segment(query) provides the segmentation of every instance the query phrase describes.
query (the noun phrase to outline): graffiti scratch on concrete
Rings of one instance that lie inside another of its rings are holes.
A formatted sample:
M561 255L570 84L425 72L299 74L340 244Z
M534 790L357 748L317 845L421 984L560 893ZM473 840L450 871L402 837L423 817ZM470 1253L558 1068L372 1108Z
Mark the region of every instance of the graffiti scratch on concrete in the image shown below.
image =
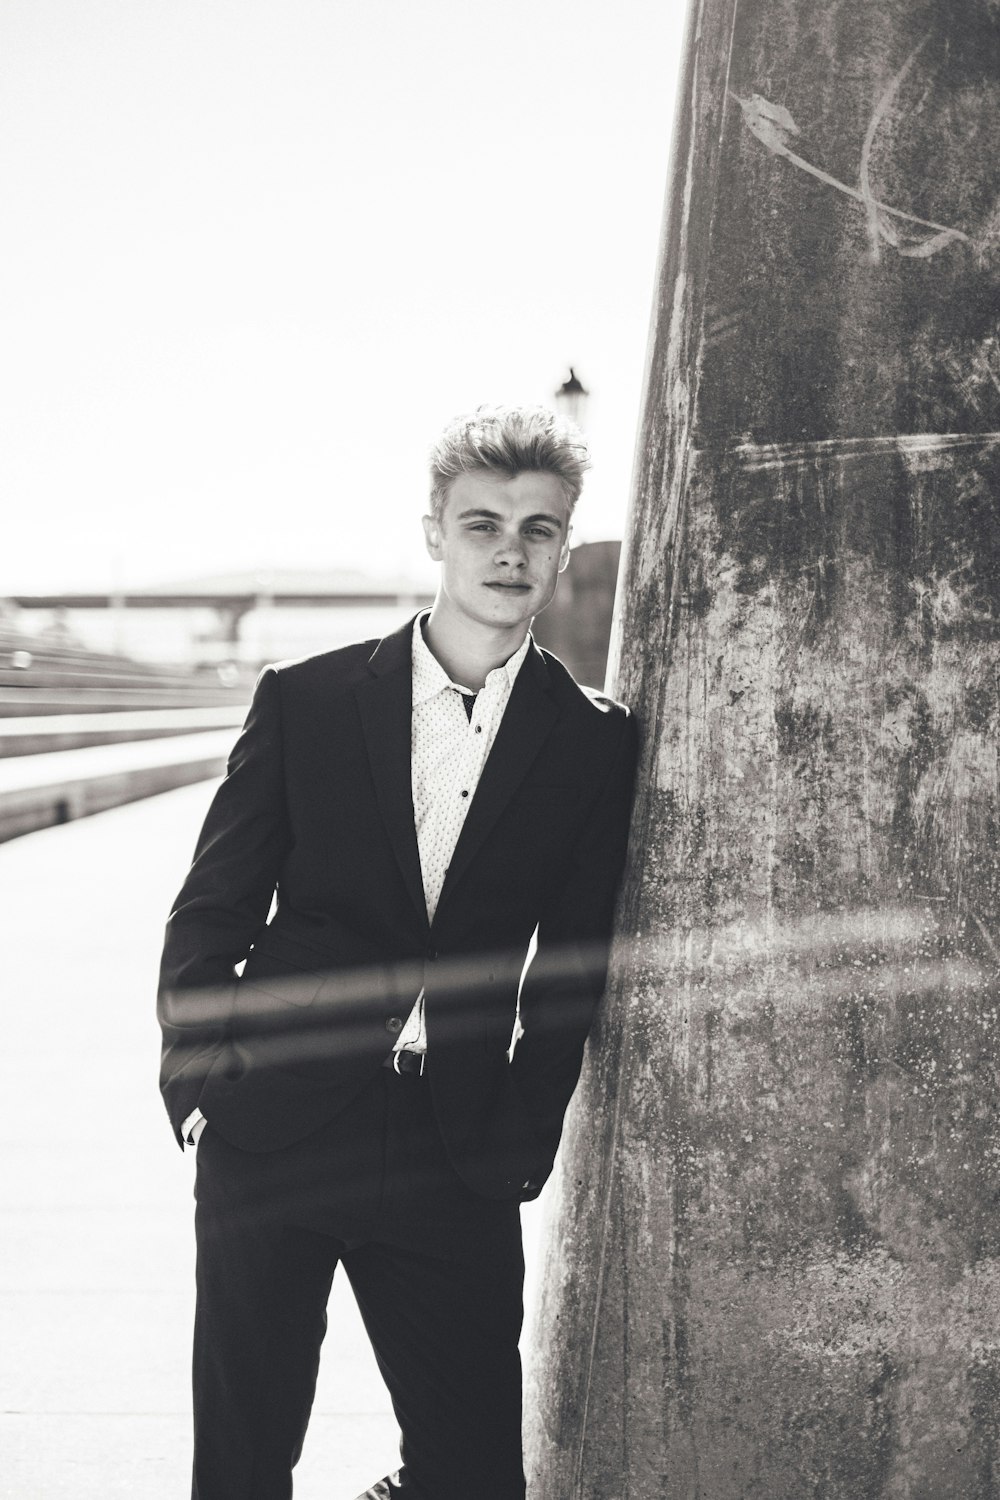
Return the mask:
M986 450L1000 446L1000 432L979 433L924 433L880 435L855 438L847 437L788 443L760 443L745 441L732 446L731 453L745 471L750 472L823 463L841 463L879 458L890 452L897 452L904 458L928 467L957 449L977 449Z
M875 136L908 72L926 41L926 36L912 52L879 99L863 143L859 172L860 186L856 188L846 184L804 158L789 145L789 140L801 133L790 111L756 93L747 99L731 94L741 108L747 129L773 154L783 157L801 170L862 205L872 240L873 255L877 260L882 240L904 256L927 258L952 242L972 243L970 236L959 229L928 220L880 201L873 193L870 180L870 158ZM894 220L934 232L904 243Z
M873 261L879 261L882 238L902 253L927 257L951 235L948 231L931 237L914 247L902 246L898 235L888 216L882 211L871 187L870 172L870 157L876 134L912 65L929 38L929 33L913 49L903 66L890 82L878 103L870 121L862 148L859 177L861 197L865 207L871 241Z

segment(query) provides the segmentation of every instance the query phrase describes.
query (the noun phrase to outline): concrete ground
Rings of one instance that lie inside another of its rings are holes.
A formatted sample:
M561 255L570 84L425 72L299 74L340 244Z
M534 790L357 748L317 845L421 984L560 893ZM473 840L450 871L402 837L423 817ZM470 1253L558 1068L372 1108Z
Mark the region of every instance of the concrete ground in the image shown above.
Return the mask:
M0 1215L0 1500L184 1500L189 1492L190 1407L188 1350L193 1302L192 1159L175 1146L156 1088L158 1037L152 1005L163 920L186 868L213 785L201 783L0 845L0 987L5 1011L0 1066L2 1192ZM319 1391L304 1457L296 1472L295 1500L348 1500L396 1462L396 1427L344 1277L336 1279ZM529 1264L536 1260L541 1208L531 1204L524 1216Z

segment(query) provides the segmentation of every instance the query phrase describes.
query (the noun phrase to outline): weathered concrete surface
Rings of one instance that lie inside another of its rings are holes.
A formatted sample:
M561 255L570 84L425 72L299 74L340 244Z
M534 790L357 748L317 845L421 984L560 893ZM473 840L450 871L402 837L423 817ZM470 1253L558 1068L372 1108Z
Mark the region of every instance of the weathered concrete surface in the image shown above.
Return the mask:
M637 708L646 734L630 869L622 899L618 968L573 1107L551 1210L551 1244L534 1338L528 1452L533 1500L804 1500L983 1500L1000 1495L1000 914L998 739L1000 728L1000 7L988 0L871 4L869 0L695 0L685 67L632 510L616 624L617 692Z

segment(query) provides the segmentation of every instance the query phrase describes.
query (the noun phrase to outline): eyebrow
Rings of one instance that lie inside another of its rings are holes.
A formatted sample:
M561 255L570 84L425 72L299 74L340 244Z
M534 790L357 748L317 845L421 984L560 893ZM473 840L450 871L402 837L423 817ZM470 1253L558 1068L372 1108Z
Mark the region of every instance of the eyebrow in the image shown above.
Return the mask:
M458 513L457 520L478 517L498 521L503 521L504 517L499 513L483 508L473 508ZM536 513L523 518L520 524L543 522L549 523L558 529L563 523L562 519L547 513Z

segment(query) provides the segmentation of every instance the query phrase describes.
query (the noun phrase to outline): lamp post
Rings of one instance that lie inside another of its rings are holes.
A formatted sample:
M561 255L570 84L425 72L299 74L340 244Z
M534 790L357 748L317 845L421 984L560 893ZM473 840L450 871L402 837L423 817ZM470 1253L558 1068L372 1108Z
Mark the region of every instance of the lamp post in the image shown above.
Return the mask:
M553 393L557 411L579 427L583 427L589 393L577 377L573 368L569 366L569 378Z

